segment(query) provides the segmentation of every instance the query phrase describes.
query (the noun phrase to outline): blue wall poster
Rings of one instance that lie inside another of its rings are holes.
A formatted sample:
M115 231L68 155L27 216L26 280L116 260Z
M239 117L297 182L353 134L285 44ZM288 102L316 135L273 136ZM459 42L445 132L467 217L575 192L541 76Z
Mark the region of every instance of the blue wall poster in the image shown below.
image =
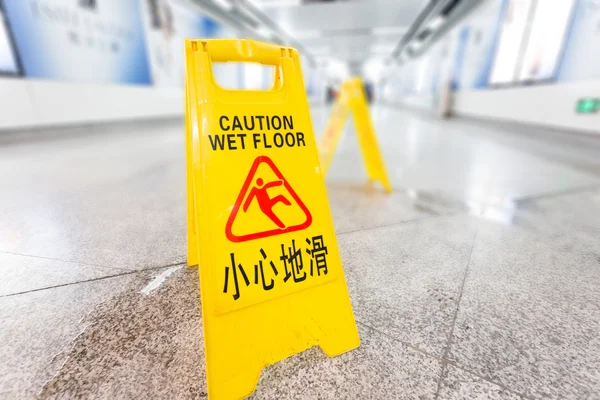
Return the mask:
M453 71L452 88L455 90L459 90L461 87L461 81L460 83L465 56L470 33L470 26L463 26L459 31Z
M0 75L15 75L19 74L19 66L17 56L13 48L9 29L2 5L2 0L0 0Z
M12 27L13 33L25 76L36 78L86 82L132 84L150 84L151 80L147 57L140 5L138 1L128 0L4 0L5 9Z
M177 86L182 86L184 82L184 39L189 38L209 38L217 36L221 31L221 26L208 17L190 9L179 6L175 1L167 0L139 0L142 2L144 25L146 33L149 59L153 83L158 86L172 85Z

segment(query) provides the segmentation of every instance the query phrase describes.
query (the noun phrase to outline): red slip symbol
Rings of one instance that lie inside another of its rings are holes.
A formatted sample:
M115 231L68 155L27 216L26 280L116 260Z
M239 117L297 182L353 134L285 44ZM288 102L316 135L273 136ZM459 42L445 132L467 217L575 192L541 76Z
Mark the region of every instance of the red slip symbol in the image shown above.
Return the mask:
M312 222L312 216L307 208L281 173L270 158L266 156L259 156L255 160L239 194L226 225L226 237L233 242L240 242L257 239L302 230L310 226ZM262 213L271 220L276 227L275 228L238 236L232 233L232 227L241 207L244 214L253 202L256 202ZM281 203L286 206L294 206L291 198L304 214L306 218L303 223L290 226L286 226L272 209L276 204ZM255 180L255 175L259 167L263 163L267 165L278 179L267 183L260 177ZM268 192L270 188L284 186L291 199L281 194L271 198Z

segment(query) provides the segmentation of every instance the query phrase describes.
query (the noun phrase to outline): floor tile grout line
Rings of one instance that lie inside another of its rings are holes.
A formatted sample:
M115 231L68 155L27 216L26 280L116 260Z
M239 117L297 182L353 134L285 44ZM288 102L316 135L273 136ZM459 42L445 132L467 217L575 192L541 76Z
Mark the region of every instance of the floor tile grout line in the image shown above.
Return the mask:
M186 265L186 261L181 263L171 264L163 266L149 268L141 270L137 270L125 271L123 273L111 275L79 281L66 283L29 290L15 293L12 293L4 295L0 295L0 299L20 295L47 290L68 286L98 281L113 278L149 271L154 270L167 268L182 265L180 266Z
M357 324L359 324L375 332L403 345L428 357L441 361L440 357L436 357L436 356L416 346L395 337L379 330L362 321L356 320Z
M363 228L349 231L341 232L337 232L336 236L340 236L354 233L390 227L397 225L409 224L412 223L425 220L443 217L446 217L460 215L462 212L464 215L464 211L454 211L454 212L443 214L439 214L426 216L419 218L404 221L400 221L388 224L381 225Z
M451 346L457 319L464 291L470 268L473 253L475 248L479 227L478 226L473 238L472 244L465 270L465 272L461 286L459 296L457 301L456 306L455 312L452 321L447 343L441 361L442 367L434 399L438 399L445 373L447 368L448 360L448 356Z
M98 185L92 184L83 188L81 192L73 193L64 198L51 200L49 203L53 205L57 205L64 204L76 198L89 193L105 187L117 184L119 182L105 182ZM130 179L141 173L140 171L128 177L125 179ZM19 212L17 209L9 214L9 216L13 216ZM34 214L40 214L40 211L35 211ZM154 167L157 165L153 164L150 168ZM164 160L163 162L159 164L165 164ZM144 170L146 172L149 168Z
M438 357L412 344L381 331L362 321L356 320L356 323L365 327L375 332L407 347L428 357L436 360L442 363L442 358ZM514 390L501 383L486 377L466 368L453 361L447 360L446 363L451 365L456 368L460 369L484 381L499 387L502 389L519 396L527 400L533 400L533 398L529 396Z
M464 367L453 361L448 361L446 362L456 368L460 369L485 381L499 387L504 390L523 398L527 400L533 400L533 398L529 396L511 389L505 385L501 383L493 381L493 380L486 377Z
M84 262L74 261L48 257L34 255L28 254L19 253L7 251L0 251L0 253L26 257L43 259L53 261L57 261L67 263L76 264L93 267L106 268L113 269L121 271L133 271L133 270L125 268L116 267L97 264L92 264Z

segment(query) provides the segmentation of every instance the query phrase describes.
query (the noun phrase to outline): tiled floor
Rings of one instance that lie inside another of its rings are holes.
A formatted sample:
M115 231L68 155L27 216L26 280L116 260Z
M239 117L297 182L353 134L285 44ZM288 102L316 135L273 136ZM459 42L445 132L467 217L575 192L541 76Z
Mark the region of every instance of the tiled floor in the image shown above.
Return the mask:
M530 135L522 128L492 126L464 120L438 121L425 115L382 106L372 111L395 193L386 195L366 182L356 139L350 126L341 142L328 179L329 198L352 302L361 335L361 348L331 360L315 348L264 369L254 398L261 399L547 399L600 399L600 139L569 140L569 134ZM0 135L0 273L0 398L202 398L206 395L197 270L185 268L185 197L182 125L178 122L155 122L39 132ZM322 130L328 111L323 107L312 110L317 133Z

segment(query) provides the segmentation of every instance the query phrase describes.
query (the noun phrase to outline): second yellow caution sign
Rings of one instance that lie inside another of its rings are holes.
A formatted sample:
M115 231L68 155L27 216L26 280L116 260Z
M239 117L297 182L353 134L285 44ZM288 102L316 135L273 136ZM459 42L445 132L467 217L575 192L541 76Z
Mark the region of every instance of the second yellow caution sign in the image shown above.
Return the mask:
M297 51L291 48L244 40L188 40L186 44L187 73L188 171L192 176L188 186L194 192L187 202L194 215L190 217L190 238L198 242L189 246L199 263L208 391L210 399L235 399L250 395L254 391L262 368L318 344L328 356L336 356L359 346L359 339L346 286L310 119ZM214 82L212 62L260 62L275 67L274 87L267 91L245 90L225 90Z
M379 181L387 192L391 192L391 186L377 141L365 94L363 81L359 78L353 78L344 82L338 98L333 106L332 111L319 147L324 174L326 174L331 164L335 150L343 132L344 126L349 113L353 114L353 120L369 179L373 181Z

